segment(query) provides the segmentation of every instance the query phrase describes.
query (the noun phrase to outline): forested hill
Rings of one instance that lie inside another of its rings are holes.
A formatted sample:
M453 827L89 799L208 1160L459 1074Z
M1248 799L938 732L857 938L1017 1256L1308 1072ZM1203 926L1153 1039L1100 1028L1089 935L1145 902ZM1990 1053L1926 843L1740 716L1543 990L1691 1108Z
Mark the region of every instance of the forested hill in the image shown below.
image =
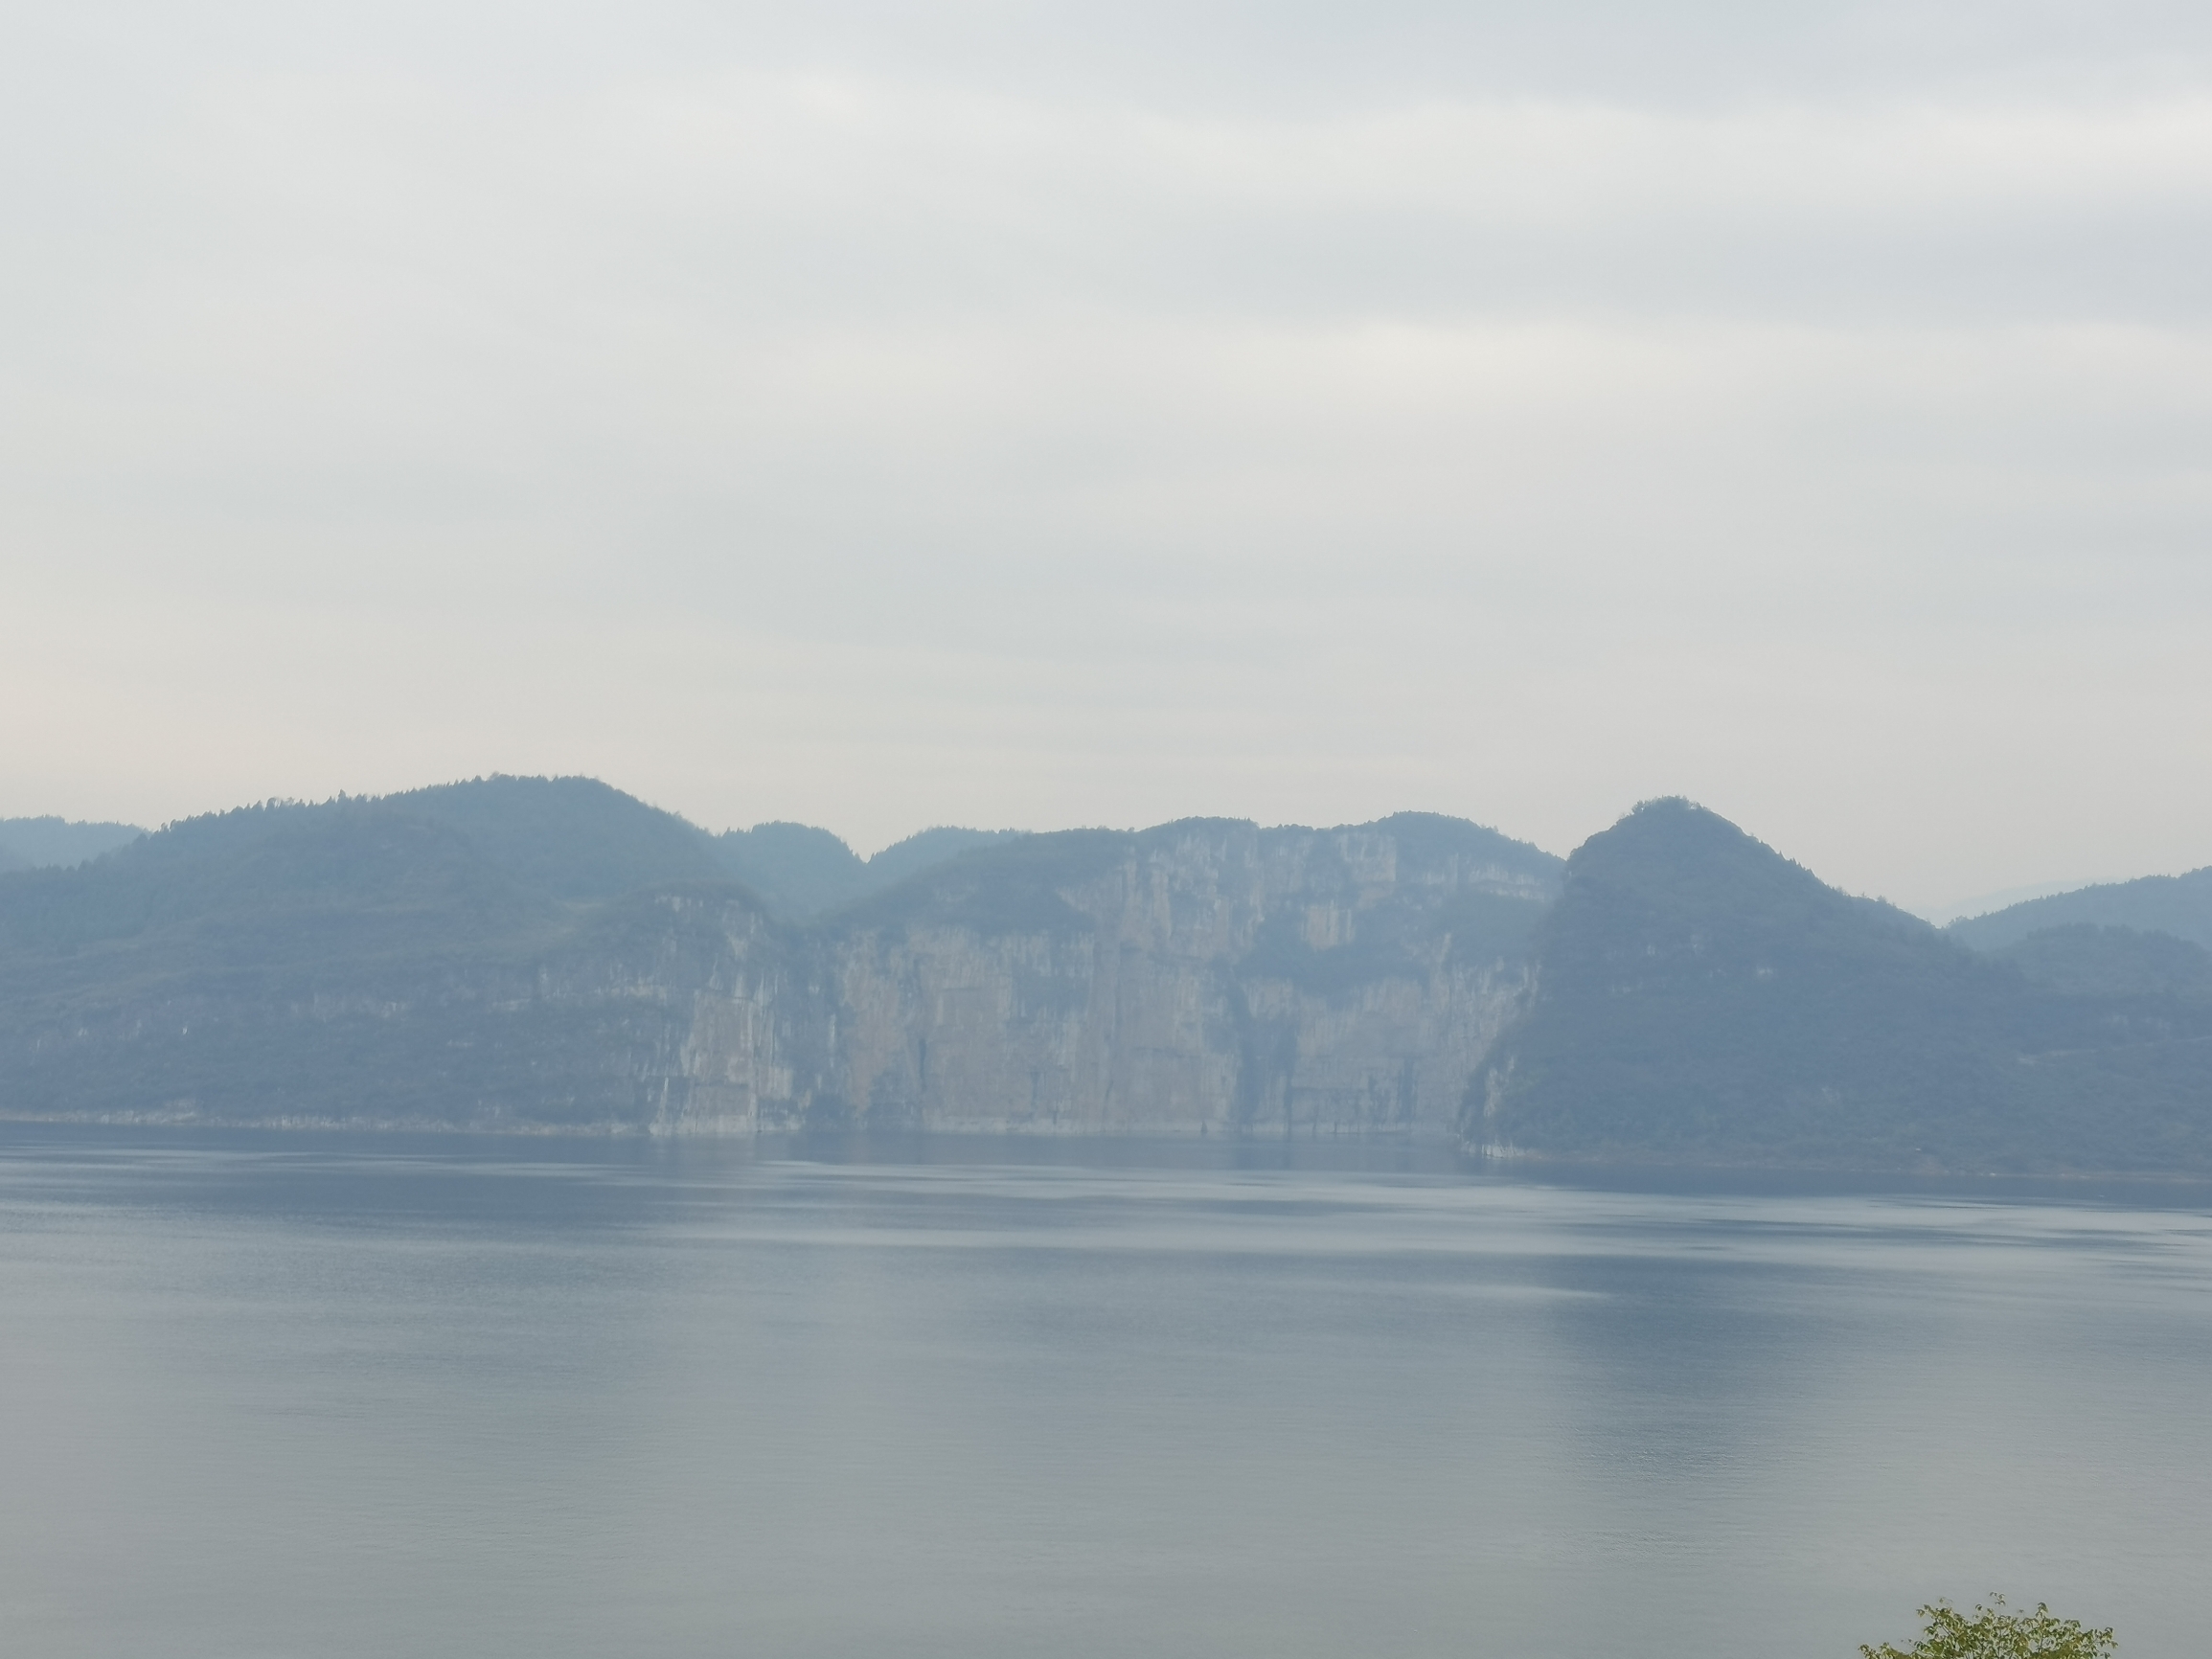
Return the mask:
M637 929L636 895L710 894L763 929L779 924L775 905L739 881L733 864L779 898L788 884L786 861L731 858L728 842L594 780L495 777L372 799L267 803L185 820L127 840L89 863L0 873L0 1115L207 1118L222 1121L531 1125L635 1122L641 1055L667 1035L614 994L548 995L549 976L653 970L617 968Z
M2212 867L2175 876L2148 876L2126 882L2097 885L2028 900L1993 913L1952 921L1947 931L1954 938L1976 948L1995 951L2020 943L2036 932L2064 926L2122 927L2138 932L2168 934L2212 951Z
M1523 988L1527 943L1557 880L1559 859L1468 822L1419 814L1321 831L1197 819L1144 830L1017 835L935 830L862 862L827 832L780 824L718 837L592 780L491 778L376 799L267 804L176 823L80 867L0 874L0 1116L226 1123L735 1133L799 1126L1449 1134L1467 1079Z
M1019 832L944 827L924 830L862 861L842 840L828 830L794 823L773 822L721 834L715 849L725 873L752 889L776 914L802 920L842 909L968 851L1015 837Z
M134 826L104 822L74 822L52 816L0 819L0 872L32 868L74 866L99 856L139 838L145 832Z
M780 822L714 835L593 779L496 776L375 798L343 798L322 803L271 802L179 821L149 839L131 825L66 823L58 818L0 820L0 873L44 868L43 898L0 896L0 929L11 908L84 902L97 912L121 902L116 894L164 892L162 903L192 905L191 889L218 880L214 872L253 852L326 844L332 873L361 849L365 825L408 823L452 830L497 877L544 898L592 902L673 881L734 881L747 888L773 916L795 920L842 908L966 851L1015 833L946 828L924 830L863 861L829 830ZM265 862L223 899L209 892L210 902L263 903L285 875ZM96 877L58 880L59 873L109 854Z
M2062 920L1979 950L1892 907L1843 894L1714 814L1681 800L1648 803L1562 860L1469 821L1416 812L1326 830L1214 819L1024 836L934 830L863 861L828 832L782 823L718 836L592 780L491 778L376 799L265 804L173 824L82 863L0 873L0 1117L715 1133L803 1127L1430 1136L1563 1158L1902 1169L2212 1171L2212 955L2177 931ZM2157 906L2093 914L2184 920L2194 877L2105 890Z
M1475 1141L1566 1156L1902 1168L2107 1170L2212 1168L2212 1000L2182 986L2107 989L2092 972L2076 977L2098 989L2087 994L1981 954L1893 907L1841 894L1710 811L1676 799L1647 804L1576 851L1537 943L1538 991L1471 1088L1466 1131ZM2046 943L2062 964L2102 941Z

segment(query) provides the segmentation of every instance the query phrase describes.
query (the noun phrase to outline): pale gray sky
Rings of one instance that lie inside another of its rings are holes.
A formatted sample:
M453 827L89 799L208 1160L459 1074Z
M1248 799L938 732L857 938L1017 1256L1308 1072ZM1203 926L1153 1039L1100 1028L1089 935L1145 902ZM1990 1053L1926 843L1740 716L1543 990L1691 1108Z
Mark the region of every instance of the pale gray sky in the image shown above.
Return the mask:
M13 4L0 11L0 812L159 820L255 797L382 790L491 770L591 772L714 828L788 816L876 846L935 821L1047 828L1211 813L1332 823L1414 807L1467 814L1562 852L1645 795L1688 792L1844 885L1924 905L2017 884L2212 863L2212 7L2173 4Z

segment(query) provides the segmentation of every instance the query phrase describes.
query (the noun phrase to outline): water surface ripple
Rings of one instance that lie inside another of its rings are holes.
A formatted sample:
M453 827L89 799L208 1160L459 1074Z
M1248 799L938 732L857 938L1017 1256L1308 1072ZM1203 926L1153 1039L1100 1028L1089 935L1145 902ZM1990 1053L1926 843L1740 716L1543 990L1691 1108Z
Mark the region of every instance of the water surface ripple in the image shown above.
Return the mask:
M0 1128L0 1650L100 1659L376 1656L898 1659L1305 1659L1638 1655L1642 1659L1849 1659L1859 1641L1905 1636L1916 1602L2001 1588L2120 1628L2127 1659L2201 1653L2212 1530L2212 1218L2202 1192L2051 1187L1856 1192L1846 1183L1629 1184L1491 1175L1416 1155L949 1142L855 1157L851 1149L221 1136Z

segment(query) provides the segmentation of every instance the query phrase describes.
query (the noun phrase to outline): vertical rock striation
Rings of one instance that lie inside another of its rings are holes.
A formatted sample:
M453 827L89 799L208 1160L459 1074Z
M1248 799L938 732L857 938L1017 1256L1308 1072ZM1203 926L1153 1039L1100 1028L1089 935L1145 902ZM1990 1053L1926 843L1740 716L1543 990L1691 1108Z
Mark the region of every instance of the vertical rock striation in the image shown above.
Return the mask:
M700 831L587 780L491 780L369 802L275 804L175 826L84 869L0 876L0 1116L726 1134L830 1126L1047 1132L1449 1135L1466 1087L1526 989L1529 942L1559 882L1559 860L1468 822L1415 813L1329 831L1198 819L1137 832L1089 830L982 840L826 919L807 920L729 880Z
M1191 821L1134 834L1089 832L1033 837L961 859L810 936L778 939L734 914L658 1087L682 1107L654 1116L656 1127L745 1129L822 1125L1090 1133L1450 1134L1464 1090L1526 987L1525 942L1557 879L1548 856L1458 821L1407 815L1350 830L1262 830L1244 822Z

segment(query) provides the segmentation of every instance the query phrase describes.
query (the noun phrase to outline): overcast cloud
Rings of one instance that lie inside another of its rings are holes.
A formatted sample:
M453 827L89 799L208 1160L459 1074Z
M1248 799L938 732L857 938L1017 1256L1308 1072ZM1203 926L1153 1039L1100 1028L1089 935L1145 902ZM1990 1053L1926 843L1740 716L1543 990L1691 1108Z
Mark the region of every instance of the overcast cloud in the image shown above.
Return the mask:
M1688 792L1845 885L1923 905L2003 886L2212 864L2212 8L2174 5L100 5L11 6L0 28L0 812L160 819L253 798L396 788L490 770L592 772L714 828L782 816L828 824L866 850L936 821L1048 828L1217 813L1328 824L1414 807L1463 813L1563 852L1645 795Z

